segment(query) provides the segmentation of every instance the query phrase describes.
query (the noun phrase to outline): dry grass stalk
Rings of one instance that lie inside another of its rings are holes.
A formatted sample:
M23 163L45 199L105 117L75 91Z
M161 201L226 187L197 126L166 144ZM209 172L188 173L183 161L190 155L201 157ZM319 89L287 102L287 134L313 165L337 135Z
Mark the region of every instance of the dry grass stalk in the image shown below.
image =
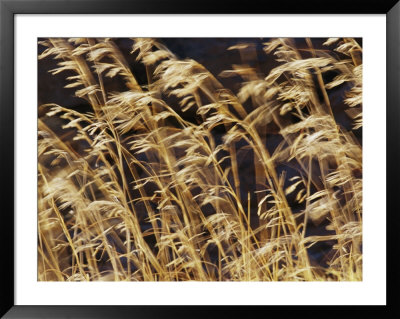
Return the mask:
M354 121L354 130L361 127L362 66L360 45L354 39L328 39L325 44L330 50L315 49L311 39L306 39L308 55L300 51L291 39L276 39L264 44L264 51L275 56L280 64L263 77L247 64L254 55L246 43L229 49L241 51L243 63L223 72L222 76L240 75L244 82L236 94L228 90L203 66L192 60L180 60L163 45L152 39L133 39L132 53L145 68L148 80L147 86L140 86L124 57L111 39L49 39L41 43L47 47L39 59L51 57L60 62L52 74L69 71L67 88L75 88L75 95L87 101L93 112L82 112L53 104L41 105L47 114L39 119L39 241L39 280L78 281L112 280L119 281L176 281L187 280L210 281L265 281L362 280L362 179L362 148L352 132L338 125L328 91L345 83L350 88L344 100ZM255 193L243 192L246 179L241 174L241 164L252 153ZM333 242L324 267L312 260L310 249L320 242ZM278 127L281 143L271 153L266 145L270 137L267 127L272 124ZM326 222L331 233L322 235L307 235L307 226ZM276 168L285 163L295 163L299 174L291 178ZM118 93L109 89L109 78L122 80L126 88ZM192 109L200 116L195 124L181 115ZM64 121L63 131L50 128L54 118ZM323 82L326 71L338 74L330 83ZM224 132L221 143L213 132L217 128ZM293 211L292 201L301 207L300 211ZM168 105L170 100L176 101L177 105Z

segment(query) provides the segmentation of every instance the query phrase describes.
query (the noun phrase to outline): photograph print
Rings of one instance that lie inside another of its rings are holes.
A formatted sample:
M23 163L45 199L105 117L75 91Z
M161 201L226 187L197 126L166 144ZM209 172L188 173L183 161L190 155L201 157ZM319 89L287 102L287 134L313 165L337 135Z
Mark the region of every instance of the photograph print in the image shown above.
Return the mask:
M363 281L362 226L362 38L38 38L38 255L38 281L300 281Z

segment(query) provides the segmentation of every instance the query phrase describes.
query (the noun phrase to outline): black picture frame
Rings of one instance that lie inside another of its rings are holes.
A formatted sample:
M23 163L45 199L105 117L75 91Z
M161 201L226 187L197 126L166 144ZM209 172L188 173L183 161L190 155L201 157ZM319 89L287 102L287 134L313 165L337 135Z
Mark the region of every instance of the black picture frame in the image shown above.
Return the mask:
M2 225L0 233L2 246L0 255L1 261L1 307L0 314L6 318L106 318L207 317L211 316L225 317L232 314L242 317L252 316L254 311L260 311L261 315L307 317L315 315L322 316L360 317L367 314L373 317L386 318L399 317L397 288L399 284L399 276L395 272L395 259L399 241L395 228L398 223L398 209L395 199L398 194L396 185L399 175L398 164L400 160L399 154L400 118L399 106L400 102L400 3L396 0L323 0L258 2L252 1L230 3L205 0L200 2L169 0L54 0L50 1L40 0L0 0L0 63L0 149L2 153L0 157L0 180L2 181L1 202ZM14 187L15 161L14 148L14 15L19 14L112 14L127 13L144 14L148 13L157 14L280 14L385 14L387 21L387 98L386 139L387 151L386 155L387 197L386 207L387 225L387 306L321 306L317 307L307 306L287 306L283 307L273 306L240 306L236 307L216 306L29 306L15 305L14 270Z

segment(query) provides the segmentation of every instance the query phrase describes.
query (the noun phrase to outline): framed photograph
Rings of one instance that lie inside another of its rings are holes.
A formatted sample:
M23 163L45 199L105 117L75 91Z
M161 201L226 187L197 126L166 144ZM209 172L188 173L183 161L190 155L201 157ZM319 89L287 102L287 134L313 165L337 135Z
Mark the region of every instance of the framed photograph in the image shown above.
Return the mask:
M256 3L226 4L208 1L197 4L180 1L65 1L0 1L1 34L0 111L3 221L2 294L1 315L5 318L69 318L192 317L237 315L244 316L259 310L275 315L309 316L315 307L343 317L371 313L384 318L396 317L395 288L399 282L394 273L394 257L398 241L393 229L398 221L394 199L398 174L399 92L400 3L393 1L315 1L263 4Z

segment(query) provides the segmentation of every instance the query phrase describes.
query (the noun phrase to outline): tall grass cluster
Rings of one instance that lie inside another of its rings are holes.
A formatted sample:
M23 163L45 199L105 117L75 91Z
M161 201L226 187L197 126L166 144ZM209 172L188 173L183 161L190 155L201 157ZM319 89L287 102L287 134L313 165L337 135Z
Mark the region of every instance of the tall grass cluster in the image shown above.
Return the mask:
M74 88L76 97L82 98L91 109L52 104L39 105L38 132L38 280L45 281L321 281L331 280L344 281L362 280L362 147L354 132L362 127L362 47L352 38L329 38L322 49L314 46L312 39L305 39L306 48L298 49L293 39L273 39L263 44L264 54L275 60L276 66L262 73L249 65L251 43L241 43L227 49L238 50L242 59L229 70L213 75L202 65L191 59L180 59L159 40L132 38L132 54L145 72L148 83L142 84L113 39L67 38L41 40L40 45L46 47L38 59L55 59L58 64L51 74L66 74L66 88ZM345 114L353 122L348 129L338 123L335 108L338 102L345 106ZM223 76L241 78L241 86L235 93L221 84ZM314 258L313 247L328 242L322 258ZM330 93L336 88L344 88L343 98L333 101ZM292 167L291 173L281 167ZM313 233L309 229L324 229Z

